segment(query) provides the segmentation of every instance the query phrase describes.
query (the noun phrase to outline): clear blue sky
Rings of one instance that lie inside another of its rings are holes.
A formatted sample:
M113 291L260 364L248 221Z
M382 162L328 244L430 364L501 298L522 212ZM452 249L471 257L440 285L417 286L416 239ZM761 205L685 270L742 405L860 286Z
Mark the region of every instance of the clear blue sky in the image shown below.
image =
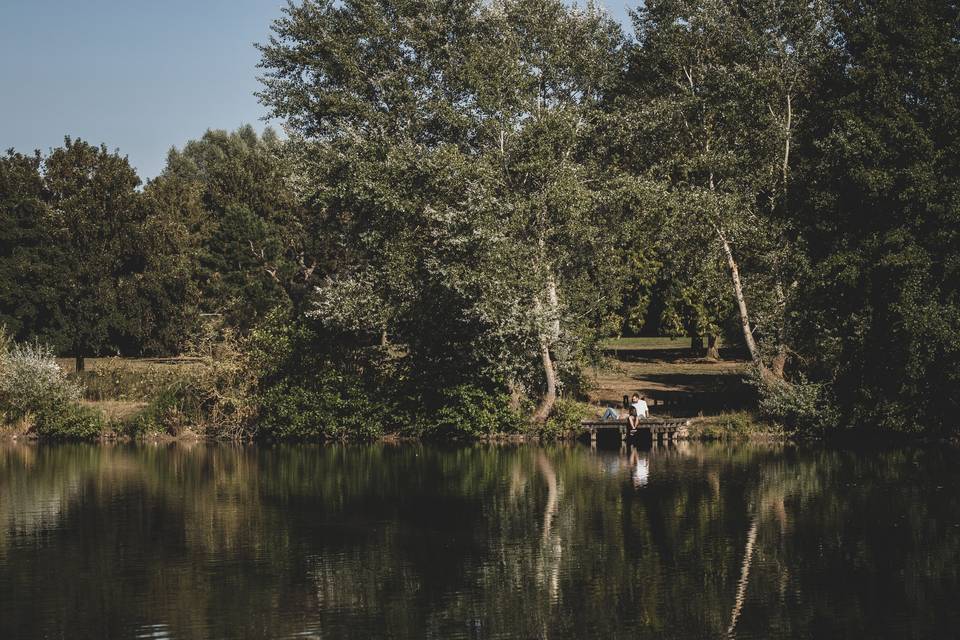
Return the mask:
M200 136L209 128L232 129L249 122L262 129L264 110L255 97L259 55L252 43L266 41L270 25L286 2L279 0L0 0L0 152L11 147L24 152L58 146L66 135L105 145L127 155L143 179L154 177L162 170L168 149ZM604 0L612 15L626 23L626 0Z

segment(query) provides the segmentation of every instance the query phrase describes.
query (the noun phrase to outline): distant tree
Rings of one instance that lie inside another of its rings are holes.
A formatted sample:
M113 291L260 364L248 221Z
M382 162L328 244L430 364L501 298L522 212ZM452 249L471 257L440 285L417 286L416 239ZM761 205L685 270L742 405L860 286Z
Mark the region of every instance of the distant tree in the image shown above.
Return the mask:
M125 157L109 152L105 146L98 147L67 137L63 147L54 149L44 162L44 178L49 205L46 224L49 230L49 257L56 265L56 305L51 322L59 333L59 343L75 357L77 371L84 370L84 356L98 354L110 344L111 336L130 331L122 295L126 280L137 267L136 240L143 215L137 191L140 181Z
M222 314L228 323L245 331L274 306L300 308L320 266L319 246L323 243L311 227L311 218L295 192L290 162L284 153L284 144L269 127L260 137L248 124L234 132L208 130L201 139L188 142L183 148L170 150L166 168L157 180L153 191L180 192L191 199L195 193L200 203L190 199L189 229L198 245L199 264L196 274L202 295L200 304L203 312ZM194 210L198 203L202 213Z
M144 217L136 232L136 268L124 288L125 312L129 318L129 330L132 352L165 355L180 353L187 342L196 335L200 320L200 290L198 279L202 231L205 227L204 213L201 206L199 188L195 185L159 178L149 182L140 197Z
M53 300L52 290L58 278L56 263L48 259L47 198L41 170L42 159L39 153L24 155L10 151L0 158L0 322L15 340L26 341L50 329Z

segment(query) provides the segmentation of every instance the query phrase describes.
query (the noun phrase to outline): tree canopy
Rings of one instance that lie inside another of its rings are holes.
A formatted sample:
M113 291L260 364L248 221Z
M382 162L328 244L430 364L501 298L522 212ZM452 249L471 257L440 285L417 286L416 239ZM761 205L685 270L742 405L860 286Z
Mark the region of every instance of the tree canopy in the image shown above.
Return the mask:
M649 0L632 13L632 35L596 5L550 0L302 0L284 8L261 50L261 100L285 131L213 131L170 151L164 173L144 185L121 154L73 138L46 154L7 152L0 160L0 321L17 340L41 339L69 356L177 354L211 321L252 340L266 365L262 389L292 416L302 409L340 418L379 402L406 421L465 406L505 406L542 424L561 394L578 394L585 369L600 356L602 340L625 331L708 337L715 358L717 335L747 355L756 371L761 406L810 433L847 426L956 434L960 361L957 116L958 8L955 3L862 3L845 0Z

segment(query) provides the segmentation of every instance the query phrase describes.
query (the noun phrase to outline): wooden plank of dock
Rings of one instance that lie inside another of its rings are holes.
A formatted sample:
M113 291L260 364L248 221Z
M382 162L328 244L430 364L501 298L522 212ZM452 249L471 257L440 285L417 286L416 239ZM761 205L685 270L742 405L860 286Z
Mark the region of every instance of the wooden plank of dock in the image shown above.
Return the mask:
M651 417L640 420L635 431L631 432L628 419L624 419L603 421L599 420L584 420L581 424L582 429L589 434L592 443L596 443L597 435L600 431L618 431L622 441L631 436L647 433L654 439L660 440L665 438L670 440L686 438L688 434L688 427L690 420L686 418Z

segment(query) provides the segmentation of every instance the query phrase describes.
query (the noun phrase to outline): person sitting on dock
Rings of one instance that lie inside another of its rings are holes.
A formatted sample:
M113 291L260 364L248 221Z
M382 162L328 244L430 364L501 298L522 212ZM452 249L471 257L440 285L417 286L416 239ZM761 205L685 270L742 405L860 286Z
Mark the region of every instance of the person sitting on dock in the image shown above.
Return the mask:
M649 409L647 404L643 398L638 394L634 393L631 398L631 403L629 409L629 413L628 420L631 430L635 430L639 425L641 418L649 418Z
M609 406L607 406L600 420L604 422L611 421L616 421L621 419L620 414L616 410Z

